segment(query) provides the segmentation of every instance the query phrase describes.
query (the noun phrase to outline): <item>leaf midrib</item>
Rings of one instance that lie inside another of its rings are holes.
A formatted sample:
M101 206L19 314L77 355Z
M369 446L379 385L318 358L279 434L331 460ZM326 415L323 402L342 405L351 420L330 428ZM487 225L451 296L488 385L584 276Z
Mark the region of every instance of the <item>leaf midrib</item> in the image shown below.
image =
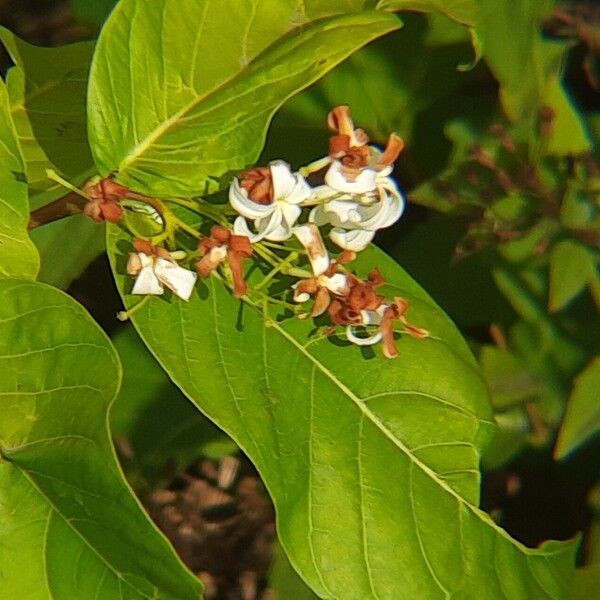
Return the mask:
M492 528L506 539L514 546L525 554L531 554L532 550L511 537L491 520L483 519L480 509L470 503L460 495L444 481L438 478L437 473L424 463L419 460L408 448L385 427L377 417L352 390L341 381L323 364L303 348L301 344L276 322L272 321L270 327L275 330L288 341L317 367L326 377L352 400L363 414L367 418L397 447L418 467L445 491L455 498L460 504L464 505L481 521ZM545 552L538 549L535 554L541 557L547 555L553 556L556 552ZM257 310L255 306L249 302L253 309Z
M174 127L201 103L207 99L217 94L228 86L233 82L255 71L258 58L264 59L264 57L268 52L268 48L280 41L284 35L273 40L269 46L257 56L256 56L242 68L234 73L214 87L195 97L183 107L174 113L153 130L139 143L133 148L121 162L118 169L120 174L123 173L135 163L143 157L147 150L173 127ZM346 15L335 15L324 20L332 20ZM385 18L386 13L381 12L381 19ZM285 35L289 35L294 29L290 29ZM136 113L132 110L132 115ZM355 27L360 24L354 24Z
M59 509L38 485L27 469L22 468L13 462L13 466L19 470L24 475L31 485L43 500L49 505L53 512L59 516L66 524L84 543L117 578L143 597L151 600L156 596L149 596L142 590L134 586L134 584L124 579L121 573L113 567L110 563L72 524L62 513ZM148 583L156 589L155 585L148 581ZM44 554L46 549L44 546Z

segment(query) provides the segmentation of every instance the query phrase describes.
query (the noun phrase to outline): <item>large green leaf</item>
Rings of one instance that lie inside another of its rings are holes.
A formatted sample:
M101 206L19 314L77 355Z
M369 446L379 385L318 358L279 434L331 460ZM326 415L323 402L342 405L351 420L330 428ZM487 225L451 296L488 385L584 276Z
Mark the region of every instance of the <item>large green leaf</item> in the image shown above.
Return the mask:
M157 0L151 3L140 0L122 0L110 16L100 36L91 72L89 107L89 129L96 165L103 176L118 170L118 180L142 192L159 195L200 195L217 188L214 178L252 163L261 152L268 122L278 107L290 96L309 85L364 44L401 26L395 15L375 11L324 17L347 10L344 5L334 1L305 3L254 0L234 6L214 0Z
M452 19L464 24L472 27L476 25L478 10L477 0L380 0L377 5L378 9L399 11L402 10L411 10L427 12L434 11L438 11Z
M555 454L556 458L562 458L589 440L600 431L600 358L595 358L575 380L562 427L555 448Z
M277 508L279 536L293 564L319 596L327 598L426 598L453 594L466 598L495 598L562 597L571 577L574 545L551 544L536 552L513 541L476 507L479 493L478 452L493 431L487 393L469 350L451 322L413 280L381 252L374 250L362 254L356 268L363 274L376 263L390 283L386 293L401 295L411 300L411 319L432 332L429 340L402 339L399 343L401 355L393 361L367 354L341 340L311 336L313 324L297 319L264 322L261 310L233 298L215 277L200 285L188 304L171 297L154 298L131 317L143 339L179 387L242 447L259 469ZM138 301L127 293L132 283L123 275L128 241L120 228L110 226L108 245L115 275L127 306Z
M89 71L94 44L90 42L83 42L55 48L48 48L33 46L20 39L6 29L0 27L0 40L6 48L15 64L8 72L7 81L11 110L26 163L28 184L35 189L44 189L51 185L45 174L45 168L55 168L69 178L73 178L88 170L93 163L87 139L85 102Z
M120 363L108 339L80 305L63 293L42 284L8 280L0 282L0 390L2 413L0 428L0 595L4 598L39 600L138 598L193 599L201 597L201 583L182 566L165 539L151 523L126 484L114 456L107 429L107 412L120 384Z
M35 278L39 268L39 257L34 245L27 234L27 225L29 218L28 197L24 163L19 146L15 129L10 113L7 91L4 83L0 78L0 277Z

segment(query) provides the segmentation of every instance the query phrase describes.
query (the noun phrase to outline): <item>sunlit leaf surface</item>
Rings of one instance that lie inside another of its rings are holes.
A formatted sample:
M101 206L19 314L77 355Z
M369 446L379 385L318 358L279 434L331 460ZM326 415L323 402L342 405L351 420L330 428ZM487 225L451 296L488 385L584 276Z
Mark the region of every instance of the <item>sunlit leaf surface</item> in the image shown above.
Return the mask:
M2 598L35 600L112 599L200 599L201 584L180 562L164 538L151 523L123 479L111 445L107 427L107 412L120 384L120 365L110 342L81 306L60 291L41 284L6 280L0 282L0 399L2 415L0 426L0 586Z
M29 211L27 187L24 162L17 139L17 135L10 113L8 96L4 83L0 78L0 277L36 278L39 267L39 257L34 245L27 234L27 225L29 218Z
M89 69L94 45L91 41L50 48L34 46L22 40L4 28L0 28L0 41L6 48L14 63L7 73L7 85L10 101L10 108L15 124L26 165L28 185L35 189L44 189L53 184L46 178L45 168L54 168L71 179L88 170L93 163L87 139L86 118L86 95Z
M400 588L407 597L442 597L453 593L460 597L561 597L569 583L574 545L551 544L540 551L528 550L512 540L476 507L479 491L478 452L493 430L487 393L469 351L451 322L412 279L380 251L364 252L357 268L362 275L376 263L390 283L386 293L411 300L411 319L432 332L427 340L399 339L400 356L392 361L349 345L341 339L314 335L314 324L296 319L265 322L260 308L236 301L215 277L199 285L188 304L170 296L155 298L133 315L134 324L153 353L184 392L239 444L257 466L276 505L280 538L292 562L319 595L326 598L396 598ZM138 301L128 294L133 283L123 273L128 243L120 229L110 227L109 247L116 278L127 306Z
M215 179L230 171L243 168L255 160L262 149L267 125L275 110L290 96L309 85L365 43L400 27L401 23L393 14L371 11L330 16L347 10L340 2L267 2L255 0L236 5L234 11L229 4L210 0L200 3L195 0L162 0L150 3L140 0L122 0L110 16L101 34L92 66L89 103L89 130L96 164L103 176L117 170L119 181L144 193L189 196L200 195L218 186Z

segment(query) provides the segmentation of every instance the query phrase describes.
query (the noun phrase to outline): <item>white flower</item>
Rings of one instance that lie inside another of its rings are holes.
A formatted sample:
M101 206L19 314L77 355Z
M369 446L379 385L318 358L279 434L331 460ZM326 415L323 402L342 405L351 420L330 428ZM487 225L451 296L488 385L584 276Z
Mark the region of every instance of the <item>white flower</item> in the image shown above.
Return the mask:
M127 272L131 275L137 276L131 293L135 295L163 295L165 286L182 299L188 302L198 275L187 269L180 267L174 260L138 252L130 254L127 266Z
M346 275L342 273L335 273L330 276L323 274L309 280L303 280L293 285L294 292L293 297L294 301L298 303L303 303L309 300L311 296L320 288L324 288L335 295L340 296L347 294L349 288L348 283L348 279ZM310 287L306 285L302 285L302 281L310 281ZM306 289L315 289L315 292L310 292Z
M274 241L284 241L292 236L292 227L300 215L302 209L299 205L311 195L311 189L301 174L291 172L289 165L282 160L270 162L268 169L255 169L242 174L240 178L234 179L229 190L229 199L232 206L241 216L236 219L233 229L234 234L247 236L253 244L262 239ZM253 221L255 231L250 230L246 219Z
M293 227L294 234L307 251L307 255L312 267L313 272L315 276L321 275L328 269L330 262L328 254L317 226L311 223Z
M338 159L332 162L325 176L325 183L333 190L339 192L355 194L361 194L374 191L377 186L377 181L380 175L388 176L392 170L391 165L382 171L378 171L373 168L365 167L352 179L347 178L346 170L343 165Z
M347 250L356 251L361 251L371 242L377 230L388 227L397 221L403 213L405 201L403 196L392 179L384 175L385 171L378 174L376 180L376 191L354 195L347 195L328 201L312 210L310 215L309 220L319 226L329 224L333 226L330 235L331 240L339 246Z
M367 336L358 336L355 331L356 325L348 325L346 328L346 336L349 341L357 345L363 346L374 345L380 342L383 338L383 333L379 328L375 334ZM360 310L361 321L359 326L379 326L381 323L383 315L388 306L387 304L383 304L375 310Z

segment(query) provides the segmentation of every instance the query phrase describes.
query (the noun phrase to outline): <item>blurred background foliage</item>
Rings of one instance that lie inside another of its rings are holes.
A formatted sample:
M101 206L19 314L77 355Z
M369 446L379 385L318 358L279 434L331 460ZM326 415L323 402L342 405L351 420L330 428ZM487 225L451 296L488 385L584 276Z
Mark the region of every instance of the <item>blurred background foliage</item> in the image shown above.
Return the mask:
M273 120L261 161L283 157L296 167L326 153L328 135L324 116L334 105L350 104L356 123L383 145L391 131L397 131L407 143L394 174L410 201L404 218L376 239L444 308L468 338L490 388L499 429L496 438L484 456L484 504L511 534L530 545L550 537L566 538L586 530L580 563L600 563L600 489L597 484L600 461L600 316L600 7L594 2L554 2L550 0L484 0L472 31L439 14L403 13L404 28L364 48L308 90L290 100ZM127 472L139 490L161 485L198 455L216 457L236 451L231 442L192 408L178 390L152 364L153 358L136 346L140 342L127 328L115 330L115 341L124 362L125 383L113 414L113 428ZM49 45L94 38L114 2L110 0L28 1L0 2L1 24L31 41ZM99 238L75 216L68 243L87 248L76 264L60 271L63 257L52 244L52 232L36 231L46 280L67 288L101 250ZM109 276L101 258L71 288L114 331L115 296L97 298L97 279ZM4 35L2 40L15 65L27 60L29 50ZM37 207L51 198L53 190L38 180L31 191ZM88 154L80 150L81 165L70 174L72 179L89 167ZM13 68L13 98L19 103L19 76ZM140 381L140 373L156 373L156 379ZM168 415L160 408L169 401Z

